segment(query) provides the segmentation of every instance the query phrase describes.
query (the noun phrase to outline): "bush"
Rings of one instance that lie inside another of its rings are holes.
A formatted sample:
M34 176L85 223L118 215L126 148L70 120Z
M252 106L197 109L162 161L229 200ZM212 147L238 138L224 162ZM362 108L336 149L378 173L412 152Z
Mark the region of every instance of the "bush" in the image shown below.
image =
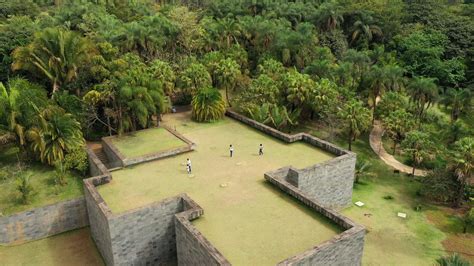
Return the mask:
M66 177L67 179L68 172L66 167L64 163L60 161L58 161L55 165L55 169L54 180L57 185L63 186L67 184Z
M471 265L469 261L466 260L459 255L455 253L448 256L442 257L438 259L437 260L437 265L442 266L469 266Z
M17 178L17 189L20 193L21 198L21 202L24 204L28 204L30 200L33 193L33 187L30 182L30 175L23 174L21 171Z
M383 197L383 199L388 200L393 200L394 198L394 197L390 195L387 195Z
M214 121L220 119L224 116L225 110L225 104L220 93L217 89L210 87L205 87L207 88L200 89L193 98L192 103L192 115L193 119L199 122L209 122Z
M86 151L81 147L71 151L67 154L66 155L64 161L64 167L68 170L77 170L81 175L85 176L88 169L88 159Z

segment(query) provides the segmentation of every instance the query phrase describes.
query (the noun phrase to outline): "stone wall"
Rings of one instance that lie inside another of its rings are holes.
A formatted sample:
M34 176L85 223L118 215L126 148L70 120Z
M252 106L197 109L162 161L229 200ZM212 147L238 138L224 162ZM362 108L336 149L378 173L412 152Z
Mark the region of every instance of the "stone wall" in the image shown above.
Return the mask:
M23 242L35 240L39 239L71 230L84 227L88 225L87 211L84 196L76 199L61 202L41 207L4 217L0 217L0 244L18 244Z
M175 214L183 211L183 206L181 196L177 196L136 209L115 215L109 221L111 243L114 261L115 265L136 265L140 264L161 265L171 263L176 261L176 242L174 218Z
M328 161L321 163L302 169L290 169L288 179L290 183L296 186L301 190L312 197L313 197L326 206L334 208L338 208L345 207L351 204L352 196L352 189L354 180L355 170L356 155L352 153L337 157Z
M90 224L91 235L98 249L107 265L114 265L114 261L112 253L112 249L108 219L113 215L103 199L97 191L96 186L108 183L111 179L111 175L100 176L94 177L84 180L84 194L85 196Z
M124 167L146 162L166 158L194 150L194 143L186 138L178 132L164 125L161 126L173 135L181 140L185 143L182 147L174 148L140 156L131 158L128 158L122 154L112 142L113 138L115 138L118 136L114 136L106 137L102 138L102 144L104 152L108 158L110 162L110 167L113 168ZM145 130L152 130L153 128L148 129L142 129Z
M277 265L349 265L361 265L361 261L363 253L365 234L365 228L357 224L348 218L342 215L333 209L327 207L304 192L300 190L290 183L286 181L287 176L290 172L288 166L274 171L265 173L265 179L295 198L310 208L316 211L332 221L342 227L345 231L337 235L331 239L320 244L302 253L282 261Z
M108 174L108 172L109 172L107 168L103 163L97 156L93 151L93 150L88 147L87 146L86 151L86 152L88 156L89 168L89 172L90 176L94 177L96 176Z
M112 140L112 139L116 137L117 136L113 136L109 137L106 137L102 138L102 148L108 159L110 168L116 168L123 167L123 161L125 158L119 150L113 145Z
M228 261L189 221L196 219L203 214L203 209L188 197L184 195L183 199L185 211L175 215L176 246L177 248L177 259L178 265L231 265Z

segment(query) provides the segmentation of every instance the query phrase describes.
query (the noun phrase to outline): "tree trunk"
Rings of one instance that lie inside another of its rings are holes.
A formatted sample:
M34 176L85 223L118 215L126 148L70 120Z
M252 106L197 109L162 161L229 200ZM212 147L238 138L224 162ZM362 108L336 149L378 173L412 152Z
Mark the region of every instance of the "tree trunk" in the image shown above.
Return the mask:
M396 151L397 143L398 142L394 141L393 150L393 155L395 155Z
M415 171L417 163L416 162L415 156L413 153L413 163L412 176L416 175L415 174Z
M348 146L349 151L351 151L352 145L352 137L353 139L352 133L353 129L352 131L352 127L350 128L349 137L349 148Z
M229 96L228 91L228 86L226 86L225 91L226 95L226 99L229 107L233 107L231 105Z

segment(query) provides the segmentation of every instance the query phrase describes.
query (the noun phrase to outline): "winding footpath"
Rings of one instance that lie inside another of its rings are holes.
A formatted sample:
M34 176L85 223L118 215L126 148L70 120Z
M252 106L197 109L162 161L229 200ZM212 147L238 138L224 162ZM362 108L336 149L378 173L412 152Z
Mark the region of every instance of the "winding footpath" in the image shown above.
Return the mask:
M383 161L388 165L397 170L404 173L411 174L413 168L404 164L400 162L393 156L386 151L382 144L382 135L384 130L382 124L379 120L375 120L369 139L370 145L372 149L379 157ZM417 176L427 176L427 171L416 169L414 174Z

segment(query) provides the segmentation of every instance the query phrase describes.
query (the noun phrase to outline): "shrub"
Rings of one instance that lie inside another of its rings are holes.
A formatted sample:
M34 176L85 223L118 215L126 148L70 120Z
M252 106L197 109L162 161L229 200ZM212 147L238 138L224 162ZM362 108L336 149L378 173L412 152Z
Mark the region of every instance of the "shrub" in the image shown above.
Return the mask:
M437 259L437 265L442 266L469 266L471 265L469 261L466 260L459 255L455 253L448 256L440 257L442 258Z
M205 87L207 88L200 89L193 98L192 103L192 115L193 119L199 122L209 122L217 120L222 118L225 112L225 104L220 93L217 89L210 87Z
M393 200L394 198L394 197L390 195L387 195L383 197L385 200Z
M88 160L86 151L81 147L71 151L67 154L66 155L64 161L64 167L68 170L76 170L84 176L86 174L88 167Z
M24 174L21 171L17 178L17 189L20 193L21 198L21 202L24 204L28 204L30 200L33 193L33 187L30 182L30 175Z
M63 186L67 184L66 178L67 178L68 171L64 162L58 161L55 165L55 169L54 180L57 185Z

